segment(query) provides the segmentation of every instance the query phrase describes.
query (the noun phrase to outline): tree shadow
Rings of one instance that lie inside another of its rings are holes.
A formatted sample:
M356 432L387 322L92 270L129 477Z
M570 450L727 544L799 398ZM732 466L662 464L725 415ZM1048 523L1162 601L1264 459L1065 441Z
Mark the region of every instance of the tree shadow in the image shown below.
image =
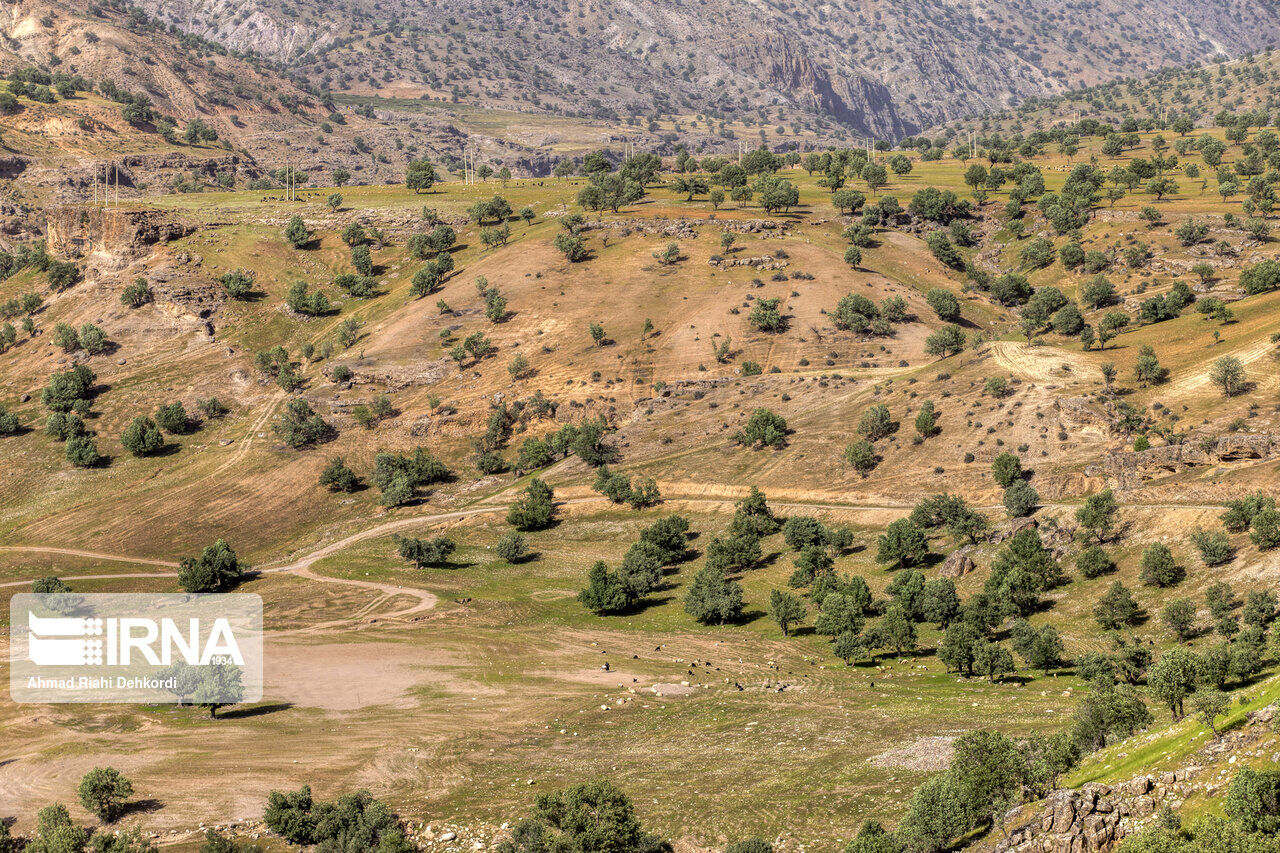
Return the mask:
M291 709L294 705L289 702L275 702L245 707L241 707L219 713L219 718L224 720L229 719L247 719L271 714Z
M651 596L640 599L630 608L623 611L619 611L619 615L638 615L643 613L650 609L663 606L673 601L675 596L665 596L653 597Z
M163 802L154 798L144 798L125 803L120 812L113 823L117 822L126 817L137 814L151 814L161 810L164 806Z
M101 469L110 467L114 462L117 457L107 454L100 454L99 459L92 465L83 467L91 469Z
M166 442L158 447L157 449L145 455L149 458L161 458L175 455L180 452L182 448L180 444L173 442Z
M1024 686L1034 680L1033 676L1018 674L1009 674L1001 677L994 683L999 684L1015 684L1019 686Z
M445 561L424 566L421 568L428 569L443 569L453 571L468 569L473 568L479 564L475 562L463 562Z
M930 568L939 564L945 561L947 555L939 552L930 551L922 557L916 566L912 566L921 570Z

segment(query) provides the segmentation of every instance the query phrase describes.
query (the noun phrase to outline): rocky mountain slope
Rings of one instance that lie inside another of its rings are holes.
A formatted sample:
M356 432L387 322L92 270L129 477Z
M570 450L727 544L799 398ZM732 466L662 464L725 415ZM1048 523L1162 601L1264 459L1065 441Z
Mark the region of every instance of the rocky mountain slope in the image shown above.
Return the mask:
M455 100L466 103L588 116L646 117L664 113L699 114L713 121L751 116L767 138L787 137L802 130L838 126L887 138L909 134L954 118L1166 66L1261 49L1280 36L1275 0L1201 0L975 3L968 0L845 0L817 5L776 0L530 0L493 5L475 0L411 3L404 0L349 0L339 3L275 0L141 0L140 6L180 28L279 63L326 90Z
M1012 108L956 120L937 129L938 133L976 131L982 133L993 131L1005 133L1067 125L1085 116L1117 124L1130 117L1153 122L1156 127L1168 128L1176 117L1185 116L1201 127L1218 124L1218 114L1225 109L1235 113L1250 111L1270 113L1280 105L1277 83L1280 79L1280 54L1269 50L1258 54L1247 54L1237 59L1162 69L1143 76L1114 81L1049 97L1030 99Z
M353 182L399 182L411 157L460 149L464 133L438 117L364 113L335 105L326 94L254 57L172 27L129 4L19 0L0 7L0 74L37 72L52 76L48 96L34 98L22 93L0 118L5 147L6 177L21 176L22 191L58 201L81 201L93 198L93 175L119 174L124 197L168 191L175 181L191 187L219 185L221 179L241 185L287 165L328 184L333 169L347 170ZM193 122L212 130L196 140L184 138ZM56 83L64 77L75 85L60 94ZM136 102L147 108L132 115L126 107ZM175 134L167 138L162 127L173 124Z
M95 83L110 79L123 90L145 95L158 111L184 121L198 117L227 131L275 117L309 118L323 114L320 96L305 91L252 60L235 55L222 46L166 29L161 23L130 12L129 8L72 3L52 3L41 0L19 0L0 8L0 33L4 34L0 63L6 71L19 67L35 66L83 77Z

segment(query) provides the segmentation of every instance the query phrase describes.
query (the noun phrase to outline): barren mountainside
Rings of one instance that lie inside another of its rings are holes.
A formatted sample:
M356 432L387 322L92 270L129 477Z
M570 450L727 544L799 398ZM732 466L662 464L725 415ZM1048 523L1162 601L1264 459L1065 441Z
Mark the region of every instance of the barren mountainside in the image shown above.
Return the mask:
M183 29L273 61L334 92L442 98L489 106L600 116L680 112L727 119L753 113L760 125L822 126L833 122L882 137L903 136L957 117L1160 68L1262 49L1275 41L1280 27L1275 0L1169 0L1120 3L1111 0L987 3L958 0L859 0L814 4L773 0L531 0L496 4L468 0L416 3L399 0L351 0L339 3L211 0L141 0L140 6Z

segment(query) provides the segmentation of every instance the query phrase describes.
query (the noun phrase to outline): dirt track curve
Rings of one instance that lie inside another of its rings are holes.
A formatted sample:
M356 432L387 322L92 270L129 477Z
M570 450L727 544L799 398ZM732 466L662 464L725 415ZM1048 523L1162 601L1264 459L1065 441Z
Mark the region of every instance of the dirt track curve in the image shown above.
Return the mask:
M262 574L287 572L315 581L337 583L380 591L388 595L408 595L420 598L418 605L392 615L397 617L415 614L435 606L438 597L423 590L373 582L319 575L309 570L313 564L365 540L406 529L479 515L507 511L511 504L496 503L479 505L449 512L401 518L375 525L334 541L282 565L261 567L256 570ZM177 562L75 549L33 545L0 545L0 551L67 555L107 561L132 563L177 568ZM901 506L769 501L776 508L843 511L906 511L911 507ZM136 573L129 573L63 576L64 580L176 577L176 572ZM687 497L671 496L665 502L722 506L737 503L736 498ZM1221 509L1217 504L1143 504L1135 506L1150 509ZM605 501L604 497L580 497L557 502L558 507ZM1 583L0 588L24 586L32 583L35 578ZM1077 504L1045 503L1040 508L1071 508ZM999 505L978 509L1002 509Z

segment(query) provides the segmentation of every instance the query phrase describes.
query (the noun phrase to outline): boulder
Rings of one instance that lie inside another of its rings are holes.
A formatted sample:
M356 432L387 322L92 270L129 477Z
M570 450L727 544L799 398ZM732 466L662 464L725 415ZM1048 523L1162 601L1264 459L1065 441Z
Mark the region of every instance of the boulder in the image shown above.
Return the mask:
M948 555L940 568L940 576L947 578L960 578L975 570L976 566L970 555L973 546L964 546Z

